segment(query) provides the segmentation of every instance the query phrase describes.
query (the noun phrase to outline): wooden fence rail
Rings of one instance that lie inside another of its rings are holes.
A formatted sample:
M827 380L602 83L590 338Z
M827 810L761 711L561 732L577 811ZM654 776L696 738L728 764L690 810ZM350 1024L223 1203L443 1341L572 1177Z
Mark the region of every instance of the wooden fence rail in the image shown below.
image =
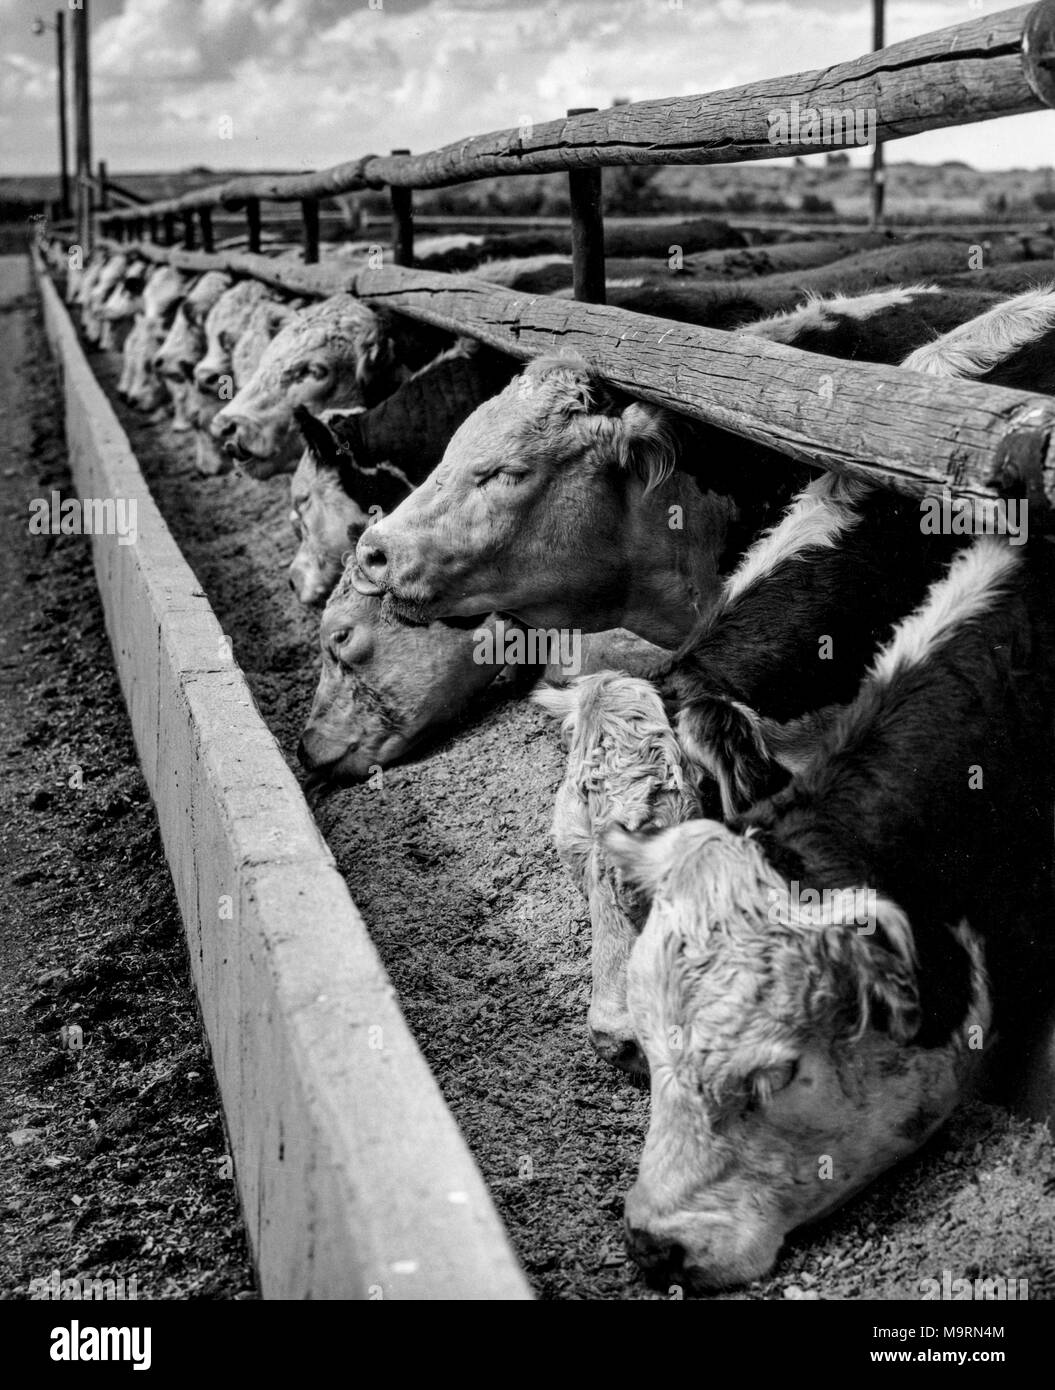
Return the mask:
M373 270L303 264L246 253L207 254L138 243L133 248L106 241L106 249L130 251L193 272L218 269L258 279L290 293L319 298L342 291L453 333L465 333L523 360L559 350L580 352L607 381L637 396L765 444L799 460L857 473L922 494L947 487L958 495L993 496L1017 493L1039 504L1055 502L1055 398L921 375L899 368L839 360L771 343L744 333L729 333L604 306L509 291L482 280L391 266Z
M1051 73L1055 49L1055 0L1043 0L896 43L851 62L702 95L646 101L469 138L421 155L367 156L315 172L296 175L240 177L149 205L151 213L181 212L220 205L238 209L250 198L286 202L325 197L368 188L433 188L509 174L536 174L638 164L714 164L816 153L820 149L899 139L925 131L1037 110L1055 102ZM821 112L821 133L809 120L807 111ZM870 138L863 142L856 117L864 118ZM109 223L136 217L134 212L109 215ZM833 114L823 141L825 111Z

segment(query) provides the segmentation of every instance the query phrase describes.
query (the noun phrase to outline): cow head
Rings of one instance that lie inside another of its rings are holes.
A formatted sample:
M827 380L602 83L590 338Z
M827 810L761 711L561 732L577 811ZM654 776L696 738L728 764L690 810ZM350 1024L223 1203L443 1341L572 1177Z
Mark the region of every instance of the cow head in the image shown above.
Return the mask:
M409 491L409 483L400 471L384 463L372 466L362 460L362 452L354 440L354 413L330 412L317 419L305 407L297 406L294 415L306 446L291 480L291 524L300 544L289 570L290 584L300 601L311 606L323 604L340 578L347 557L372 514L386 511Z
M457 429L437 469L389 516L363 533L357 552L365 589L388 593L407 617L459 617L493 608L509 611L531 626L608 628L624 626L662 643L666 635L635 621L635 596L648 587L652 609L666 609L691 600L709 606L717 592L716 560L733 507L730 499L684 487L672 478L678 455L678 423L668 411L612 394L574 359L537 360L498 395L482 405ZM669 503L684 501L684 530L669 527ZM680 587L674 593L672 554L683 550Z
M299 404L314 410L372 406L396 385L396 369L390 341L377 316L349 294L339 294L298 313L267 346L252 377L216 415L211 426L212 434L251 477L262 479L293 468L298 458L293 410Z
M989 1002L980 944L964 922L952 932L970 960L973 999L961 1023L939 1047L913 1045L920 1023L913 929L899 907L877 896L871 929L838 906L802 911L752 835L740 836L715 821L697 820L649 836L612 829L603 838L610 859L652 902L647 922L631 954L628 975L629 1010L651 1072L652 1114L637 1180L625 1203L629 1250L648 1271L703 1288L724 1287L761 1277L772 1267L787 1232L832 1210L927 1138L950 1113L979 1052L969 1050L989 1027Z
M448 721L460 712L472 695L495 679L503 665L476 658L493 653L494 643L481 642L477 635L495 627L497 616L483 617L475 627L455 627L437 623L427 626L408 626L392 616L382 600L358 593L350 581L350 566L325 608L320 627L323 671L298 751L302 763L320 782L356 782L405 755L431 727Z

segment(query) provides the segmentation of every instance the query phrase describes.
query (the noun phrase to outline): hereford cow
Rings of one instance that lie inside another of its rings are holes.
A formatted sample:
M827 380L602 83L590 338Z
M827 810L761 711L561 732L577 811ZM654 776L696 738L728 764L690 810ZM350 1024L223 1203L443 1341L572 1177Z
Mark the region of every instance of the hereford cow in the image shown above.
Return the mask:
M351 566L333 593L323 613L320 631L323 671L297 753L317 784L334 784L365 779L374 770L405 756L425 734L457 716L473 694L487 687L501 672L506 662L473 659L484 649L476 634L482 629L493 629L498 620L495 614L460 628L441 623L407 626L387 612L384 601L359 594L351 583Z
M651 1072L652 1114L637 1181L625 1204L629 1250L651 1274L702 1288L728 1287L768 1273L788 1232L829 1212L923 1142L952 1112L990 1039L989 972L997 1010L1022 1006L1004 993L1011 962L1034 959L1050 937L1051 879L1053 632L1046 546L1024 552L985 536L963 551L876 657L853 703L832 719L806 766L783 791L728 826L702 818L650 835L611 829L602 838L611 863L650 900L650 913L629 960L627 1003Z
M516 369L511 359L470 340L461 340L369 411L325 413L325 429L300 405L294 411L307 445L291 481L291 522L301 544L290 568L290 584L303 603L323 603L342 572L350 527L358 535L376 515L392 509L438 462L454 430L476 407L506 385Z
M389 334L377 315L349 294L338 294L300 311L268 345L253 376L214 417L209 432L251 477L263 479L294 468L298 457L293 409L298 404L314 409L368 407L377 403L397 387L402 375Z
M247 279L238 282L221 294L206 314L204 325L206 343L205 352L192 369L193 387L187 413L197 434L197 469L206 476L227 472L233 466L230 456L220 448L212 433L212 422L225 403L232 400L239 385L235 372L234 355L243 337L253 324L253 341L258 344L261 358L268 340L261 333L261 318L277 323L281 304L275 292L258 281ZM248 361L244 353L239 366L251 376L259 362Z
M697 616L709 610L720 593L721 574L807 475L779 455L606 388L575 358L540 358L459 426L438 468L393 513L364 532L357 549L363 589L390 593L397 608L411 619L470 616L491 609L512 613L530 626L603 630L622 626L661 646L675 646L690 634Z

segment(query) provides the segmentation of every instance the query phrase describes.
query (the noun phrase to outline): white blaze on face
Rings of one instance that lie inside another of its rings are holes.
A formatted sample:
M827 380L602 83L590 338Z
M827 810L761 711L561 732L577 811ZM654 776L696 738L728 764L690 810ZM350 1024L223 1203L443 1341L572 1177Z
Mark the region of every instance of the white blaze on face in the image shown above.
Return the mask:
M651 1071L652 1114L638 1178L626 1204L630 1249L644 1265L670 1265L701 1287L723 1287L766 1274L788 1232L825 1214L920 1145L949 1114L978 1055L966 1046L972 1024L988 1029L989 1005L979 944L964 924L955 933L973 961L974 1004L947 1045L923 1049L911 1045L917 1022L911 928L897 907L879 898L877 931L865 937L852 928L771 917L774 898L788 889L751 840L703 819L643 840L611 831L605 842L615 863L652 896L651 912L630 959L627 1002Z

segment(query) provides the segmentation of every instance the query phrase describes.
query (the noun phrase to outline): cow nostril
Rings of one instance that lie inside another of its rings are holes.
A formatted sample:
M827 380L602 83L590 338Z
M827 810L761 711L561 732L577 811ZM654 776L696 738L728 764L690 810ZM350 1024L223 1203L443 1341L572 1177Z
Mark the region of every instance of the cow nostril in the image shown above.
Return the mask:
M381 546L375 544L366 546L360 545L357 554L358 564L370 580L377 582L383 578L388 564L386 553Z
M648 1274L665 1278L682 1274L685 1268L686 1249L676 1240L659 1237L644 1229L628 1228L626 1237L629 1251L632 1257Z

